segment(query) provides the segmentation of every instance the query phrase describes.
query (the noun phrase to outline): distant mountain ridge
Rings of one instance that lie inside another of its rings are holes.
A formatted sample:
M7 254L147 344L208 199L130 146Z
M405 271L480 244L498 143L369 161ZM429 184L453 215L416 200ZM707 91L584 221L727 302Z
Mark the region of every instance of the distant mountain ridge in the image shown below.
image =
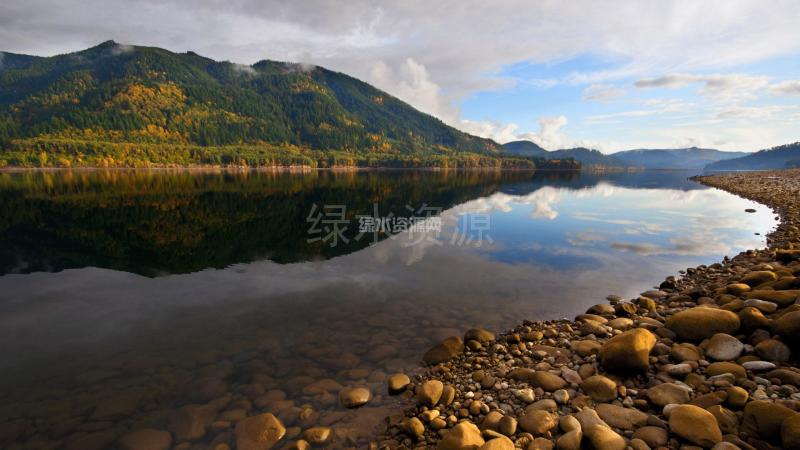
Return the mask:
M692 147L680 149L638 149L618 152L611 154L630 166L641 167L647 169L701 169L713 162L736 158L748 155L748 152L727 152L714 149Z
M739 158L720 161L707 165L704 169L712 171L753 170L764 170L800 167L800 141L795 143L779 146L759 151Z

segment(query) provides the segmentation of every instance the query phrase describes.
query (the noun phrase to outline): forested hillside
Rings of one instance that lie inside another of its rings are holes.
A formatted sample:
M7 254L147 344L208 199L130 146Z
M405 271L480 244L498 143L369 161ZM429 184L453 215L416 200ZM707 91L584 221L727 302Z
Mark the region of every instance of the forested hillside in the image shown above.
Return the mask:
M570 167L571 161L549 163L535 158L501 155L498 143L466 134L355 78L318 67L308 67L265 60L249 66L211 60L191 52L177 54L159 48L124 46L111 41L84 51L51 57L40 57L4 53L0 79L0 165L53 166L245 165L250 166L300 165L316 167L336 166L459 167L493 166L516 167L548 166Z

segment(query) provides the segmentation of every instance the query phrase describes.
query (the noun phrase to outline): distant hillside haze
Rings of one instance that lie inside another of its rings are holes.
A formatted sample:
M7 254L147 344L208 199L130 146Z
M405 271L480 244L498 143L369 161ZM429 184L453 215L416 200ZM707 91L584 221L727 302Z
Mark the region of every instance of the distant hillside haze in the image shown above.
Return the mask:
M627 165L649 169L701 169L713 162L741 157L750 154L746 152L728 152L712 149L692 147L680 149L642 149L623 151L612 154Z
M122 45L109 41L83 51L50 57L40 57L5 53L0 82L0 163L27 166L80 165L134 166L156 164L312 165L319 166L345 165L467 167L487 165L533 167L532 158L502 156L499 143L462 132L392 96L350 76L322 68L264 60L250 66L215 61L190 52L177 54L160 48Z
M769 149L759 151L739 158L716 162L706 166L705 169L709 171L761 170L769 170L800 167L800 141L795 143L780 146Z
M692 147L677 149L635 149L608 154L604 154L598 151L582 147L549 151L533 142L525 140L508 142L502 146L505 153L516 155L527 155L545 158L555 158L560 159L571 158L581 163L583 167L589 169L593 167L659 170L700 170L711 164L720 161L733 160L752 154L748 152L731 152L714 149ZM800 155L796 155L794 159L800 159ZM793 161L794 165L800 161Z

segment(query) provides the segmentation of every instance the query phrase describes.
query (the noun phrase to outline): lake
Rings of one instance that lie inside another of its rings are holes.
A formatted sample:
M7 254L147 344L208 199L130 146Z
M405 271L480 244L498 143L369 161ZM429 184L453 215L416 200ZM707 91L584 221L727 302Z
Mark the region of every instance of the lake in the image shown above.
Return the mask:
M764 245L764 236L777 222L768 208L688 180L688 172L582 173L380 171L376 172L109 171L0 172L0 420L0 438L37 446L63 442L69 448L104 448L126 430L147 426L162 429L174 427L173 409L186 404L214 404L214 425L196 442L228 442L230 424L243 414L273 411L294 434L317 423L333 427L339 442L362 443L403 400L386 395L386 374L415 371L424 352L440 340L478 326L498 331L526 320L572 317L611 294L632 297L685 268L717 262L724 256ZM345 410L337 402L338 389L349 385L369 386L373 398L365 408Z

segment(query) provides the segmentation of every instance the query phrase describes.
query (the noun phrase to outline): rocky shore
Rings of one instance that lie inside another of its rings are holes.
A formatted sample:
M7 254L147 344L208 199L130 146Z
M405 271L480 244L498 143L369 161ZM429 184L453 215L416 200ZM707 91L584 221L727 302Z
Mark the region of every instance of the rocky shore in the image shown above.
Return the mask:
M387 419L387 433L372 447L501 450L576 450L585 447L606 450L673 448L754 449L800 449L800 371L797 364L800 335L800 170L698 177L698 181L765 204L781 216L781 224L768 236L766 249L750 250L712 265L691 268L630 300L611 295L571 321L526 321L499 336L482 329L471 329L462 337L451 337L424 354L426 369L411 380L401 374L390 378L390 392L407 397L414 406Z

